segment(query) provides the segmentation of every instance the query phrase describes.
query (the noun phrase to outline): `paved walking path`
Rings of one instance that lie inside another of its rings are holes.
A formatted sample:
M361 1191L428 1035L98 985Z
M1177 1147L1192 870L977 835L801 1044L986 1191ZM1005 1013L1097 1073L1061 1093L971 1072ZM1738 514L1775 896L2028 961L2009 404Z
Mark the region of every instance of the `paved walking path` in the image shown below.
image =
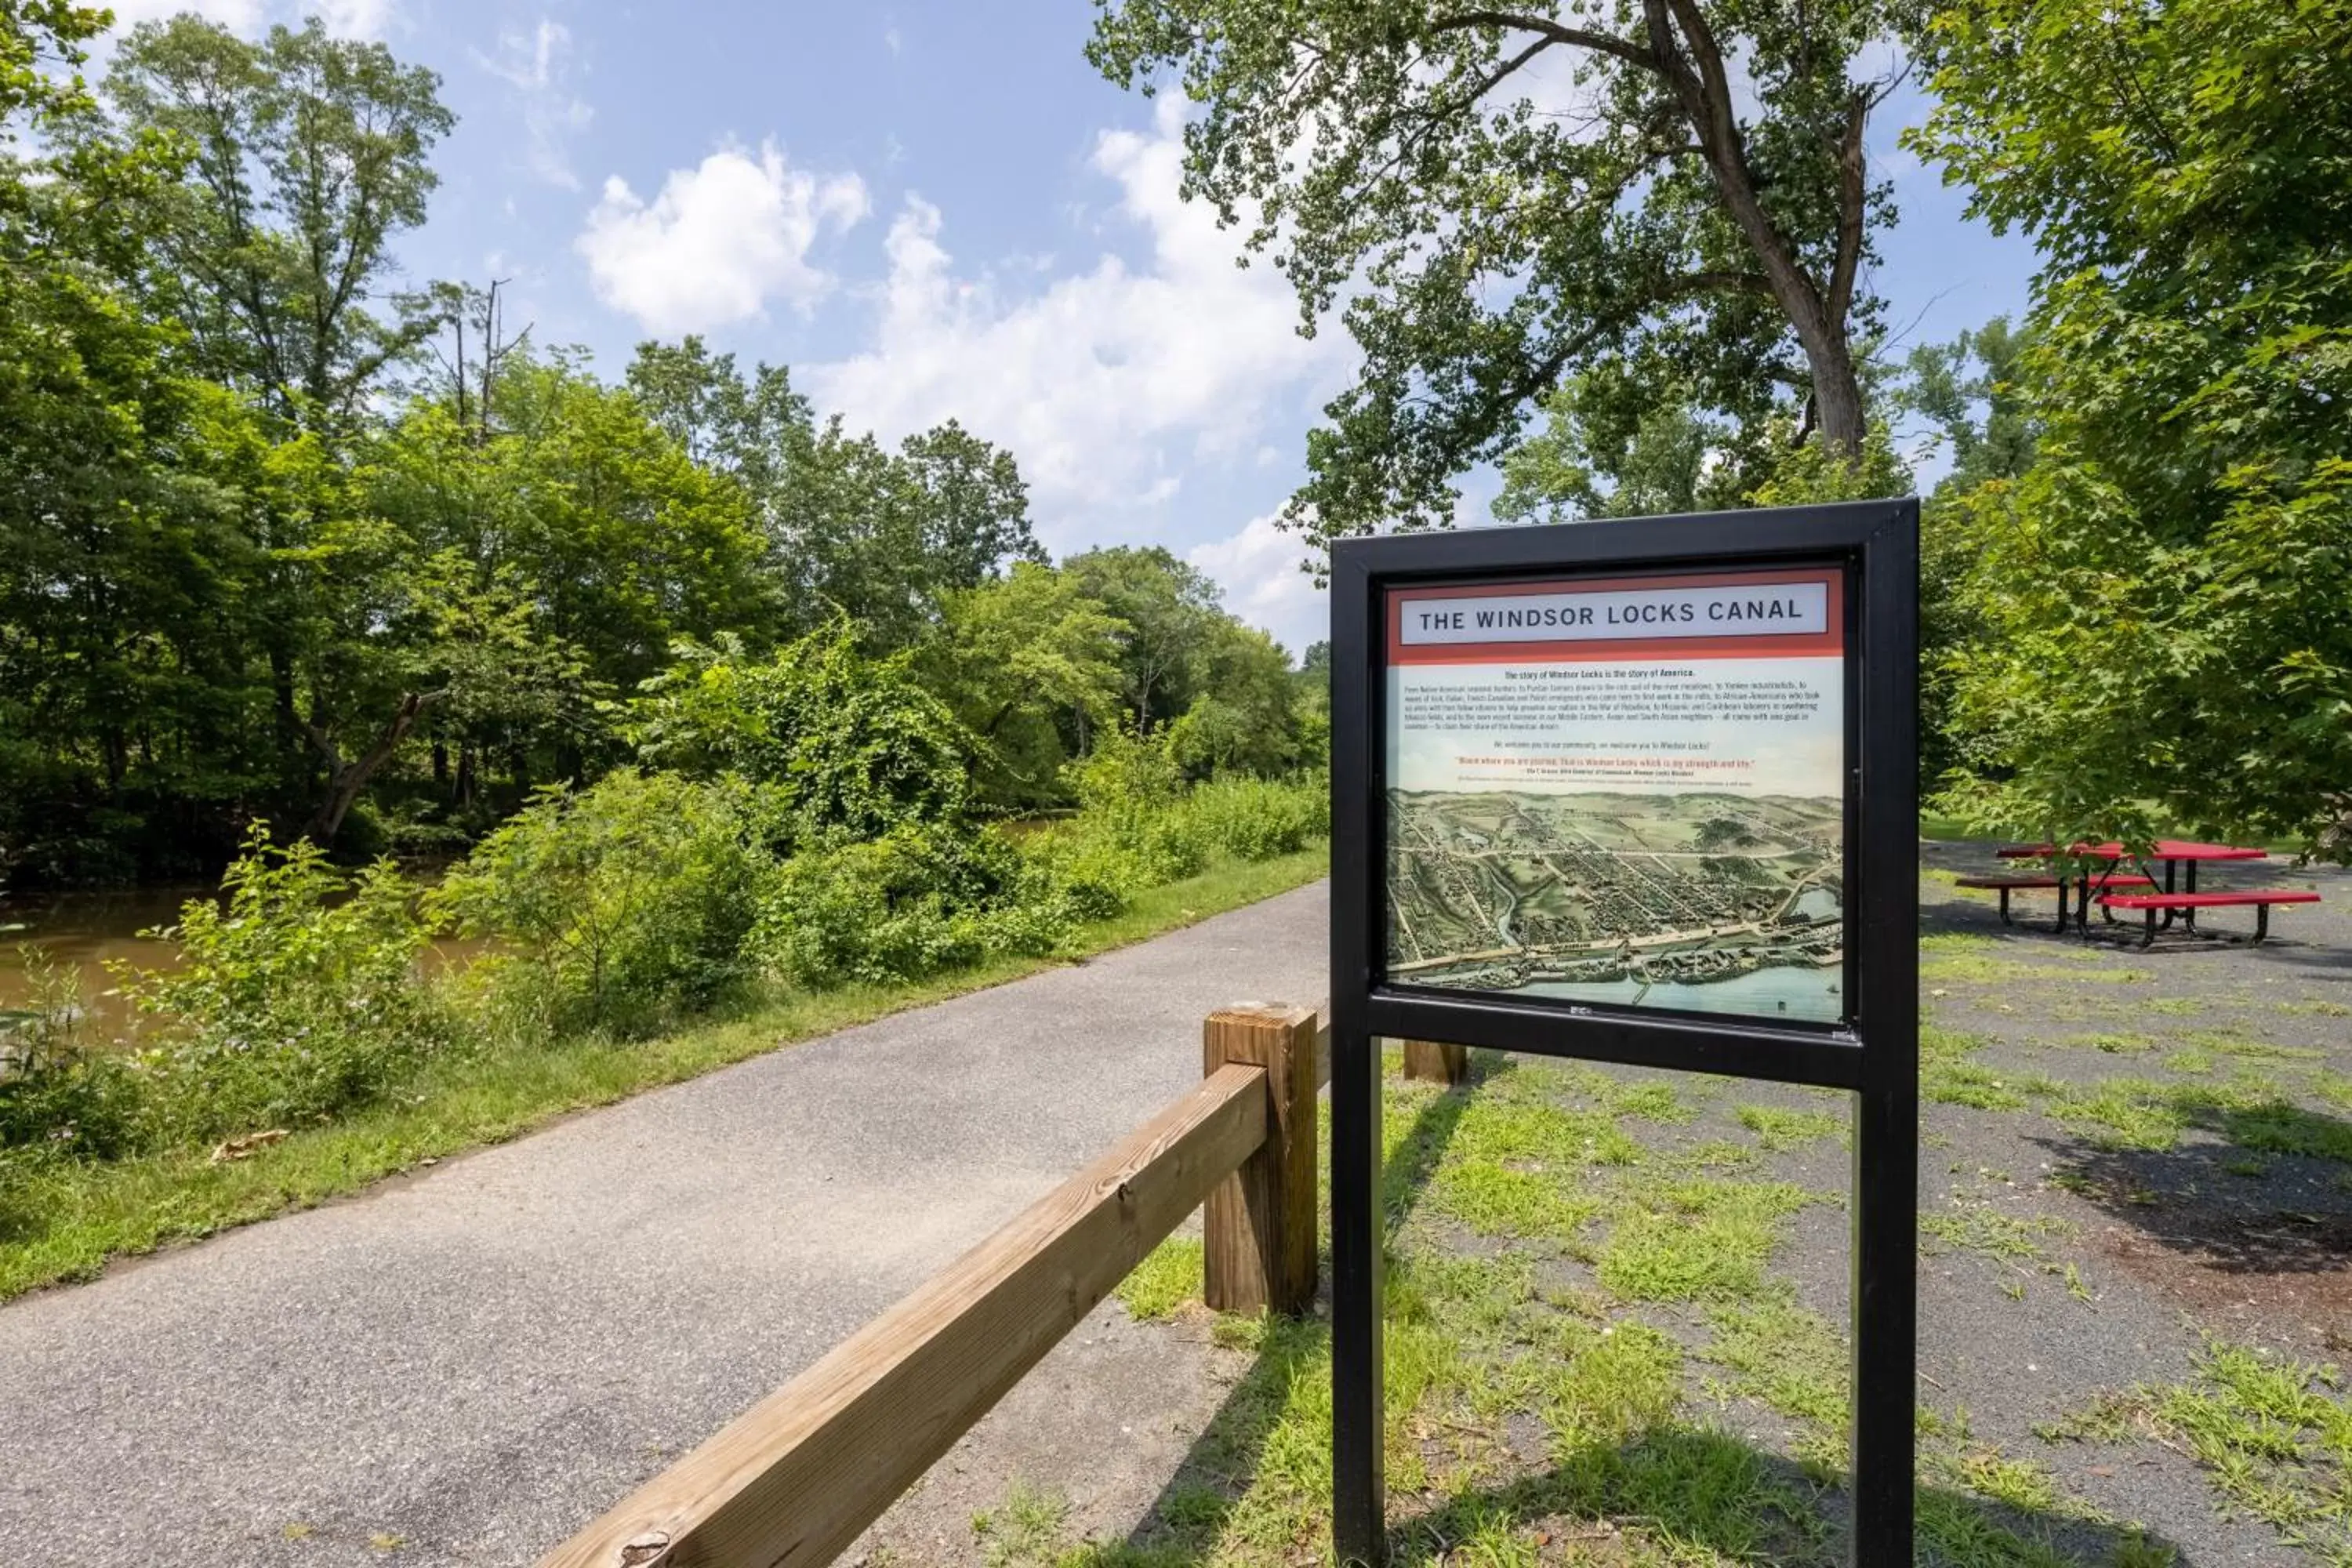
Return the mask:
M1319 884L1105 957L811 1042L638 1098L350 1202L273 1221L0 1310L0 1563L30 1564L526 1563L863 1323L1198 1079L1201 1016L1236 999L1318 1002L1326 988L1326 895Z

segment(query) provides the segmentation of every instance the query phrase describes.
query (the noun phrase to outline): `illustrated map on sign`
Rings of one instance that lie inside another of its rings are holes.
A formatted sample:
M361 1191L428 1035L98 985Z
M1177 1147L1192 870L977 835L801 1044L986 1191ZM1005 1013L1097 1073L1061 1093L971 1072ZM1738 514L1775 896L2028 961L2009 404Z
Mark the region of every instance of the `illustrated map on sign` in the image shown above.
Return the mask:
M1391 983L1832 1023L1843 1017L1843 805L1835 799L1772 795L1469 793L1391 791L1388 974Z

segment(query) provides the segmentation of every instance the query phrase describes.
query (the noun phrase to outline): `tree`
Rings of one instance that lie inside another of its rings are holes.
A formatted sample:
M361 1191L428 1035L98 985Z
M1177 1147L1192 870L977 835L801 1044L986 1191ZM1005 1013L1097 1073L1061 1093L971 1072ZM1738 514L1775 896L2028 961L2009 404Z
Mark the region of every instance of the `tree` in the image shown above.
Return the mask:
M2352 858L2352 440L2341 414L2352 394L2352 288L2341 242L2352 215L2352 11L2326 0L2178 0L2158 10L2071 0L1989 0L1942 16L1930 43L1939 108L1912 143L1970 185L1975 213L2032 232L2046 257L2018 375L2038 455L2017 478L1991 477L1967 496L1967 609L1984 627L1959 667L1963 717L1998 744L1955 796L1981 818L2071 836L2299 833L2315 851Z
M1864 74L1864 50L1910 11L1906 0L1837 0L1797 7L1720 0L1610 0L1496 8L1454 0L1316 0L1274 7L1242 0L1118 0L1099 19L1089 58L1116 82L1150 85L1170 69L1207 114L1186 128L1186 186L1234 224L1254 210L1249 245L1274 257L1297 287L1307 326L1341 297L1367 365L1308 442L1310 480L1290 504L1287 521L1319 539L1381 525L1433 526L1450 521L1454 476L1509 448L1533 405L1574 372L1617 361L1638 367L1617 384L1638 396L1670 366L1701 404L1748 423L1769 410L1779 389L1801 402L1801 427L1851 458L1864 448L1867 422L1854 343L1878 314L1862 282L1873 228L1892 220L1888 187L1869 180L1864 147L1869 117L1895 83Z
M1005 576L946 594L940 633L919 649L918 669L981 744L974 756L981 797L1005 807L1043 805L1056 800L1062 766L1091 731L1116 720L1120 689L1119 638L1126 626L1084 591L1076 573L1018 560Z
M1496 517L1510 522L1551 522L1676 513L1738 506L1744 492L1743 467L1726 451L1745 433L1726 421L1708 416L1694 400L1667 394L1655 399L1629 397L1613 365L1577 374L1544 400L1545 426L1502 460L1505 487L1493 504Z
M177 332L140 312L135 289L153 241L159 197L176 175L175 150L152 136L88 143L75 134L94 109L75 71L104 14L59 4L30 4L0 10L0 871L24 865L49 879L113 879L156 861L183 869L201 863L205 845L226 851L238 827L208 819L256 782L229 760L256 692L242 668L238 585L251 561L227 498L197 476L212 414L236 415L182 374Z
M1896 400L1903 408L1926 417L1952 454L1952 468L1938 485L1938 494L1958 495L1991 479L2018 479L2032 465L2038 433L2021 384L2022 355L2032 341L2032 331L2014 329L2006 317L1997 317L1980 329L1965 332L1949 343L1919 345L1908 356L1908 381Z
M117 48L105 86L124 130L168 133L188 149L187 174L175 191L154 278L160 312L187 325L208 374L255 395L281 419L308 427L338 428L351 422L383 372L414 353L435 326L436 302L428 295L381 298L397 266L391 247L401 233L420 224L436 181L429 153L454 126L432 71L401 65L383 45L332 37L316 17L298 31L278 26L257 44L188 13L133 28Z
M902 827L959 822L966 809L971 736L915 678L909 654L868 659L847 624L836 621L759 659L749 658L740 640L723 637L712 645L681 642L676 665L646 684L633 712L633 728L644 762L708 778L728 773L769 788L785 817L783 847L836 832L871 839Z
M698 336L675 344L641 343L628 373L629 384L658 424L697 460L737 484L769 541L769 568L787 589L787 623L801 632L845 614L876 649L911 647L938 624L942 595L991 580L1013 561L1045 559L1030 531L1026 491L1013 456L969 434L954 420L907 438L894 453L869 435L851 436L837 416L818 428L806 398L793 390L787 370L762 363L747 381L731 355L712 355Z
M1120 700L1142 731L1150 731L1181 715L1198 691L1198 656L1221 612L1219 589L1207 576L1161 547L1101 547L1069 557L1063 566L1076 578L1082 592L1118 621Z
M1923 507L1920 632L1921 775L1931 784L1998 759L1998 738L1975 731L1964 721L1956 690L1960 670L1992 626L1972 607L1969 583L1979 547L1972 523L1972 497L1990 481L2013 481L2032 468L2040 432L2022 384L2024 352L2033 341L2031 329L2014 329L2004 317L1945 343L1919 345L1908 356L1908 377L1893 400L1900 410L1923 417L1952 457L1952 466Z

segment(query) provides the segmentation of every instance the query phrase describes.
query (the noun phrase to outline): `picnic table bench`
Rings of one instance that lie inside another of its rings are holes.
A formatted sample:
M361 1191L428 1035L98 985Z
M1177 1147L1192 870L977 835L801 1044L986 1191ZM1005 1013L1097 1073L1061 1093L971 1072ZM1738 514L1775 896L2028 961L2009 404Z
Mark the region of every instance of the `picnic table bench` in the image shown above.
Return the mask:
M2158 912L2164 912L2168 920L2175 910L2190 920L2197 910L2227 907L2254 907L2257 911L2257 924L2252 941L2259 943L2266 938L2269 910L2274 904L2320 903L2320 895L2315 891L2294 889L2250 889L2218 892L2113 894L2100 898L2103 910L2140 910L2146 915L2142 947L2151 945L2157 933Z
M1957 877L1954 885L1961 889L1999 891L1999 913L2004 924L2011 924L2011 893L2021 890L2054 890L2058 893L2056 931L2063 934L2067 921L2069 879L2050 875L1980 876ZM2145 876L2118 873L2084 879L2082 913L2086 916L2094 879L2099 892L2116 888L2155 888L2154 880Z

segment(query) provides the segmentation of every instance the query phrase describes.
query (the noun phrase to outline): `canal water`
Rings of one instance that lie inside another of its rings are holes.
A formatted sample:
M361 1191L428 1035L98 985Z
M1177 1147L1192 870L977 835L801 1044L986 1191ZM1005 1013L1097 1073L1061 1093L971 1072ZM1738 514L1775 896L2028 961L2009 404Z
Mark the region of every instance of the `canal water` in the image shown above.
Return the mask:
M110 963L126 963L143 970L169 969L179 962L177 946L140 933L175 923L188 900L219 896L214 886L192 885L29 894L0 900L0 927L16 928L0 931L0 1014L28 1008L44 966L73 977L86 1022L79 1034L85 1045L102 1045L130 1033L136 1016L118 994ZM428 947L425 966L439 967L471 957L487 944L446 937Z

